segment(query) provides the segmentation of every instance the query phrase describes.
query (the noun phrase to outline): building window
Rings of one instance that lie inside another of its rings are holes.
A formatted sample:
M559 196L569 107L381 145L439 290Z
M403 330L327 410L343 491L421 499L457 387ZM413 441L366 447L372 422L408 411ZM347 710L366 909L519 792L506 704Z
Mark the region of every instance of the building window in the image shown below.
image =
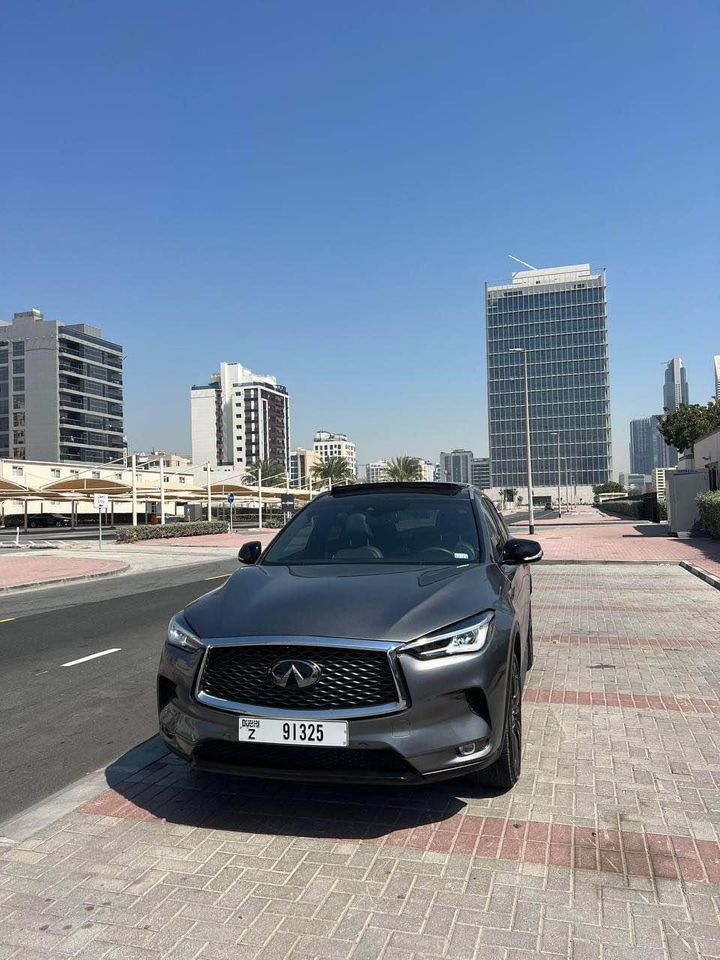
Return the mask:
M61 474L61 473L60 469L56 468L52 468L50 472L52 477L55 478L60 478Z
M122 480L122 473L118 472L114 474L116 480Z
M92 478L95 479L100 479L101 475L99 471L92 471Z
M25 344L21 341L14 341L12 349L13 356L19 356L24 355L25 349Z
M14 465L12 467L12 475L18 476L22 476L24 472L24 468Z
M79 476L79 471L71 468L70 473L71 477L76 478L80 477Z
M178 477L179 483L185 484L186 483L186 479L184 476L180 476Z

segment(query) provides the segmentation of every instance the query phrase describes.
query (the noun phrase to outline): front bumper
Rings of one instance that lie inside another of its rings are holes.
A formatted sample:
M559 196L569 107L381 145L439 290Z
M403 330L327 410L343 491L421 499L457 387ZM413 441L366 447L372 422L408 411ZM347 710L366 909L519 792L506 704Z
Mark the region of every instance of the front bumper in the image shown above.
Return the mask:
M287 716L289 711L245 708L224 709L198 701L196 684L203 652L190 653L166 644L161 658L158 681L159 732L169 749L202 770L268 778L310 781L409 784L464 775L492 763L500 749L506 696L507 642L497 631L484 651L422 662L403 652L394 659L401 691L400 702L385 713L363 716L354 711L348 714L348 748L239 744L238 730L239 716ZM324 719L319 712L307 710L306 718Z

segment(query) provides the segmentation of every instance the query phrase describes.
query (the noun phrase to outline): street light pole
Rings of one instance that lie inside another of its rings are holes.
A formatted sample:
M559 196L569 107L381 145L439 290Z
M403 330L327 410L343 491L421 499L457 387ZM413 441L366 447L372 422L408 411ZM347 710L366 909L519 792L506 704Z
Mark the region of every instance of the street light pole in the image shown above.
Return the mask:
M208 461L206 465L207 475L207 518L210 522L212 518L211 511L211 472L210 461Z
M531 437L530 416L527 353L525 347L518 347L516 348L510 348L510 352L519 352L523 354L524 376L524 394L526 438L527 476L528 501L529 511L529 533L533 535L535 531L534 518L533 491L531 452Z
M259 463L258 466L257 474L258 492L258 529L262 531L263 527L262 489L262 469Z
M560 450L560 433L553 433L557 441L557 494L558 516L560 519L562 515L561 504L561 470L560 463L561 465Z

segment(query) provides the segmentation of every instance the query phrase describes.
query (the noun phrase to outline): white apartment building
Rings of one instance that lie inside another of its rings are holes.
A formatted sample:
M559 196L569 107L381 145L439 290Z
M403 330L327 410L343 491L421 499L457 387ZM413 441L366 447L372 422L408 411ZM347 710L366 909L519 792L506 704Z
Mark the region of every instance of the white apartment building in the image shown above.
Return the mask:
M356 475L357 466L356 455L356 445L344 434L337 434L324 431L319 431L315 434L313 446L315 452L323 463L333 457L343 457L350 465L353 475Z
M197 467L208 462L211 466L230 465L239 473L259 460L276 460L288 468L289 460L289 400L286 388L278 384L274 376L256 374L241 364L221 362L219 373L214 374L207 384L191 387L191 402L192 463Z
M376 483L381 482L384 478L385 471L388 465L386 460L379 460L368 464L367 463L365 470L365 478L368 483Z
M720 355L715 355L713 358L714 368L715 390L715 398L720 401Z
M666 500L667 483L667 475L677 470L676 466L672 468L660 467L652 470L652 484L657 494L658 501L663 502Z
M423 482L434 482L438 468L437 464L422 458L415 458L420 466L421 472L420 480Z

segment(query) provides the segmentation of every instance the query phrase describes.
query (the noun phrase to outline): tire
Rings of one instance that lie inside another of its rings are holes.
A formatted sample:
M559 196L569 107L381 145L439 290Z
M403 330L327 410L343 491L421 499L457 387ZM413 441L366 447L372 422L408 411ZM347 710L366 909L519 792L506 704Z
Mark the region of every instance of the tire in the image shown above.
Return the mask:
M522 737L522 682L519 659L515 650L512 655L501 750L500 754L493 764L481 770L468 774L467 779L474 784L508 791L516 784L521 771Z
M533 637L532 614L532 610L530 610L528 627L527 650L527 672L531 670L534 663L534 642Z

